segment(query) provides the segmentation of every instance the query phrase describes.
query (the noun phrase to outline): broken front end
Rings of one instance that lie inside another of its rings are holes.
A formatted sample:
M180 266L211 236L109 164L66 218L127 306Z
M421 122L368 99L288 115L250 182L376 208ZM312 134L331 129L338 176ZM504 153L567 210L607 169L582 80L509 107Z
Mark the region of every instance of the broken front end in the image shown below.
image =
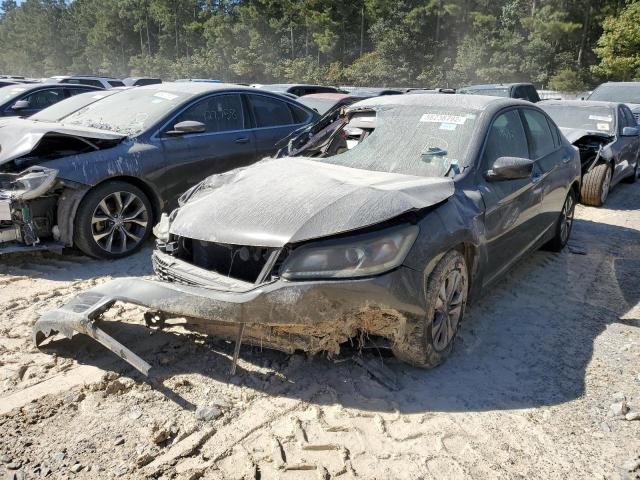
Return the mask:
M38 166L29 168L19 173L0 173L0 254L19 249L29 248L34 249L38 248L42 241L49 241L56 242L60 239L57 224L57 210L59 193L55 187L58 170Z
M377 232L364 234L345 242L328 241L295 247L275 248L222 244L169 235L159 242L153 254L153 264L158 280L131 278L114 280L80 294L62 308L47 313L40 318L34 328L34 341L38 344L57 331L70 338L75 333L83 333L97 340L144 374L148 374L151 366L103 332L96 323L102 314L117 301L148 307L145 317L148 326L160 327L174 323L196 332L236 341L237 349L241 342L291 353L297 351L339 353L341 344L355 338L374 338L379 345L393 345L412 333L424 311L422 303L422 273L400 265L416 236L417 226L404 225ZM339 262L365 268L361 276L348 278L338 273L334 279L309 270L310 262L325 262L325 266L336 269ZM374 256L378 256L376 265L366 265L365 255Z

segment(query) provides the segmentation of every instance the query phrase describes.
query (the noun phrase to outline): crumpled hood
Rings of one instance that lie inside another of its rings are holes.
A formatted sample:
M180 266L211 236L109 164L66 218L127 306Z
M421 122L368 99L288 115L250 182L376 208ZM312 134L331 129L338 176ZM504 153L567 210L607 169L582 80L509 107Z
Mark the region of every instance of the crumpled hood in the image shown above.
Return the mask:
M562 133L569 142L573 144L578 140L586 136L596 136L601 137L606 139L612 137L611 135L605 132L594 130L577 129L573 128L561 127L560 129Z
M409 211L425 208L443 201L454 194L454 182L449 178L431 178L363 170L311 160L305 157L286 157L278 159L267 159L249 167L210 177L202 188L178 210L170 228L170 233L189 238L218 243L272 247L281 247L289 243L333 235L363 228L391 219Z
M0 122L0 165L27 154L37 147L44 136L48 134L64 135L89 139L112 140L124 139L126 135L88 127L64 125L56 123L39 122L27 119L13 118Z

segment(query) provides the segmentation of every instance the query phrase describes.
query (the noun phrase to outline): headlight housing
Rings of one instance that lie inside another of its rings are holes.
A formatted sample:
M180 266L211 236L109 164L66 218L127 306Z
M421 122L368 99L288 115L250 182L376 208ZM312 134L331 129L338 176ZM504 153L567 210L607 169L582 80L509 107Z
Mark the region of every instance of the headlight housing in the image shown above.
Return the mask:
M10 198L18 200L29 200L40 197L52 188L56 180L58 170L42 167L31 167L23 172L16 174L9 174L3 175L3 187Z
M357 235L351 237L317 242L299 247L293 251L283 264L280 273L283 278L300 280L349 278L369 276L379 274L393 269L402 264L419 233L419 228L414 225L405 224L380 231Z

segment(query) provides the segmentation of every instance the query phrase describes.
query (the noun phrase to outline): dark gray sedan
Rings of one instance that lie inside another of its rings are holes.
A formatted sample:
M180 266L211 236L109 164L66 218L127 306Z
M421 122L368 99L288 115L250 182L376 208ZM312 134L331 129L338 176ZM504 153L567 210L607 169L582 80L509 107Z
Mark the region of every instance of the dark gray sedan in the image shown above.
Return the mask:
M45 314L35 325L36 342L55 331L69 336L78 331L92 336L147 374L151 365L134 356L91 322L117 300L150 307L147 322L158 325L174 317L187 318L186 327L203 332L276 349L338 352L342 341L372 338L377 346L389 346L399 358L427 368L439 364L450 352L469 299L482 294L523 256L544 245L558 252L569 240L580 183L580 157L543 110L526 101L467 95L378 96L352 105L329 127L290 143L287 156L264 160L249 167L210 177L182 196L181 206L157 225L158 247L152 258L159 280L119 279L84 292L62 308ZM356 128L363 130L355 146L346 142L344 131Z
M315 112L280 95L234 85L191 83L167 83L126 90L104 97L57 121L39 121L43 115L36 119L0 120L0 238L0 252L75 245L88 254L96 257L115 258L129 254L139 247L148 236L161 211L174 206L179 195L209 175L248 165L273 153L279 140L317 117Z
M601 206L605 201L611 188L620 181L635 182L637 177L640 159L640 131L630 109L627 104L595 101L545 101L540 103L540 107L554 120L568 140L580 150L583 177L580 201L586 205Z

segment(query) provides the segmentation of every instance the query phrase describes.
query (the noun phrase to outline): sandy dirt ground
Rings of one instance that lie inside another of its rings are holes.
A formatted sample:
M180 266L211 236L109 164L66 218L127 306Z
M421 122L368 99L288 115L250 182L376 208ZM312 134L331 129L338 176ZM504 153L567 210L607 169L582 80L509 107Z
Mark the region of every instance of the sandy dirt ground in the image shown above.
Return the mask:
M376 377L345 354L342 358L309 357L243 347L236 376L229 375L232 344L172 328L155 333L143 326L141 308L118 304L106 313L105 329L158 368L161 381L152 385L121 360L86 337L53 340L40 352L31 341L31 328L40 313L57 306L76 293L113 277L151 275L150 246L131 258L112 262L93 261L77 253L24 255L0 258L0 478L353 479L640 479L640 418L640 378L640 185L616 186L605 209L578 207L571 247L560 254L539 251L518 264L485 298L471 306L452 356L445 365L430 371L412 368L376 351L365 351L364 360L382 368L387 380Z

